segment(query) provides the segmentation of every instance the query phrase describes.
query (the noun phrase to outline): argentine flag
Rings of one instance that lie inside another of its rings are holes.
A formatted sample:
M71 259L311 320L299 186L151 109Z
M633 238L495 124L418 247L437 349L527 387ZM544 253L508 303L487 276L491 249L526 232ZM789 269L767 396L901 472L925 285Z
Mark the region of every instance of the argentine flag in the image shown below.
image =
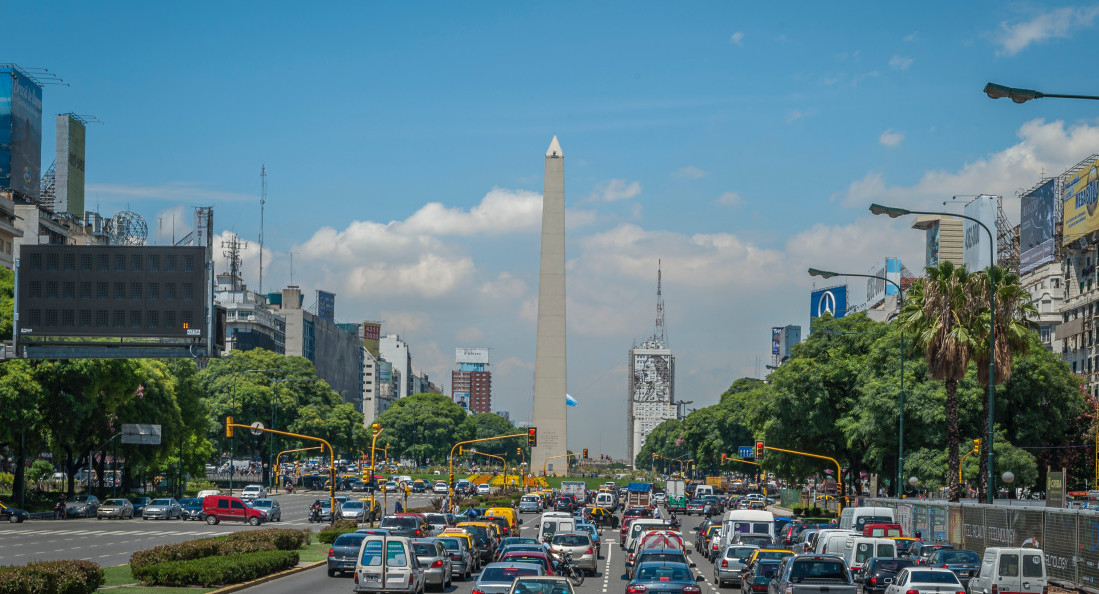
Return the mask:
M578 401L570 395L566 393L566 404L569 408L570 407L578 406Z

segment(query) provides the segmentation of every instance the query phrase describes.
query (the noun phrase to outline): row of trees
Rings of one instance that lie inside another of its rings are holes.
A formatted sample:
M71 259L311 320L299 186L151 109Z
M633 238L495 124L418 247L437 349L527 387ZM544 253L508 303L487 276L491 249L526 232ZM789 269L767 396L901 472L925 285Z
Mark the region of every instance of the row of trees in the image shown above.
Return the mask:
M692 412L682 421L666 421L651 434L635 462L640 467L649 467L654 453L670 457L692 457L701 468L716 469L723 453L737 458L737 449L759 438L774 446L838 458L852 478L875 472L887 480L897 476L901 352L907 356L904 371L905 458L903 476L917 476L926 487L947 486L953 501L961 495L959 448L970 449L971 439L981 438L981 454L968 457L961 473L983 493L985 489L988 415L988 277L945 262L909 288L906 302L897 323L877 323L860 313L836 319L827 316L814 320L810 337L795 348L789 361L774 371L765 382L747 378L735 381L718 404ZM1019 485L1043 484L1046 467L1073 469L1069 476L1090 476L1089 436L1095 427L1094 404L1066 364L1045 349L1027 320L1034 310L1015 276L996 267L996 336L995 452L997 474L1010 469ZM798 480L825 467L809 458L768 452L763 467L788 479ZM730 461L727 468L745 470L751 467Z

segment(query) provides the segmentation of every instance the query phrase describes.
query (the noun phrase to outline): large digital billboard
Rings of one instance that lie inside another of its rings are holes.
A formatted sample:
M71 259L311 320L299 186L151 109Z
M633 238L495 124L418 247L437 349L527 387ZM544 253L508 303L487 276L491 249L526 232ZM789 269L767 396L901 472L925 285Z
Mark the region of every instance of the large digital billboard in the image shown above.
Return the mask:
M335 294L334 293L318 290L317 293L318 307L317 316L334 323Z
M994 263L990 261L991 254L990 249L994 249L994 242L991 247L989 233L978 224L965 218L964 223L964 242L963 261L967 269L972 272L984 270ZM964 215L980 220L992 234L992 242L996 240L997 229L996 224L997 196L980 195L964 207Z
M10 67L0 67L0 187L9 188L33 200L38 200L40 193L41 158L42 96L41 87L18 70Z
M810 317L813 318L819 317L826 313L828 313L837 318L845 316L847 305L847 285L841 285L839 286L816 290L811 293L811 306Z
M67 113L57 115L57 166L54 195L57 201L54 205L55 212L66 212L78 218L84 217L84 144L85 130L84 123Z
M1066 245L1099 228L1099 216L1096 212L1099 205L1099 158L1081 169L1065 181L1063 188L1063 243Z
M1055 187L1055 180L1051 178L1021 198L1020 213L1020 273L1024 274L1039 266L1053 261L1055 253L1054 239L1056 218Z
M60 336L98 337L204 338L207 334L204 322L207 302L204 248L193 247L157 246L125 247L111 246L27 245L21 248L21 261L17 275L19 296L19 335L33 337Z

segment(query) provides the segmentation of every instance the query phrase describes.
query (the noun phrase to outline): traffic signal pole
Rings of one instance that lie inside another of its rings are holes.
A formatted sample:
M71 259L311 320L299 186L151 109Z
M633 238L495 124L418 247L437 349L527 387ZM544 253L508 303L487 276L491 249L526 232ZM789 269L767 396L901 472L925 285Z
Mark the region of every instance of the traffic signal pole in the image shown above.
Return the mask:
M452 446L449 457L449 464L448 499L452 504L454 495L454 480L453 463L455 450L461 446L470 444L497 440L508 439L527 436L529 433L518 433L510 435L459 441Z
M831 461L836 466L840 497L837 498L838 506L837 516L842 511L843 503L846 496L844 481L840 465L836 459L829 457L803 452L778 448L770 446L764 446L764 450L770 450L820 459Z

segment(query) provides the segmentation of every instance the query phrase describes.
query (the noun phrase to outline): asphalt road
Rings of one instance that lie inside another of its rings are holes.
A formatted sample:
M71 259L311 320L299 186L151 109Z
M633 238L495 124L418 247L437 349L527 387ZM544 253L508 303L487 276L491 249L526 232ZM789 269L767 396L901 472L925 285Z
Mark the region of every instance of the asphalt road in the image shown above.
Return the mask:
M306 592L313 594L342 593L347 594L353 590L353 578L349 575L328 578L325 566L316 568L247 589L248 593L265 594L299 594ZM587 577L582 585L576 588L577 594L589 594L624 593L626 585L624 555L618 544L618 530L604 529L601 533L602 545L599 572L594 576ZM718 589L713 585L713 565L693 550L695 534L692 529L702 520L697 516L682 518L684 539L689 541L688 551L692 560L697 564L695 571L704 577L704 581L698 582L703 594L718 594ZM446 590L446 594L471 594L477 576L470 582L454 581L451 587ZM520 532L524 536L535 536L538 515L526 514L521 516L525 520ZM722 594L735 594L736 590L726 587Z
M162 544L179 542L244 530L254 530L258 528L235 522L223 522L215 526L198 521L128 519L124 520L99 520L92 519L32 520L17 524L0 523L0 565L18 565L41 560L84 559L94 561L103 567L125 564L133 552ZM262 525L262 527L298 528L319 527L307 521L308 507L316 498L327 496L316 492L275 495L282 509L282 521ZM431 495L412 495L409 499L409 506L427 505ZM394 499L389 497L387 509L393 511Z

